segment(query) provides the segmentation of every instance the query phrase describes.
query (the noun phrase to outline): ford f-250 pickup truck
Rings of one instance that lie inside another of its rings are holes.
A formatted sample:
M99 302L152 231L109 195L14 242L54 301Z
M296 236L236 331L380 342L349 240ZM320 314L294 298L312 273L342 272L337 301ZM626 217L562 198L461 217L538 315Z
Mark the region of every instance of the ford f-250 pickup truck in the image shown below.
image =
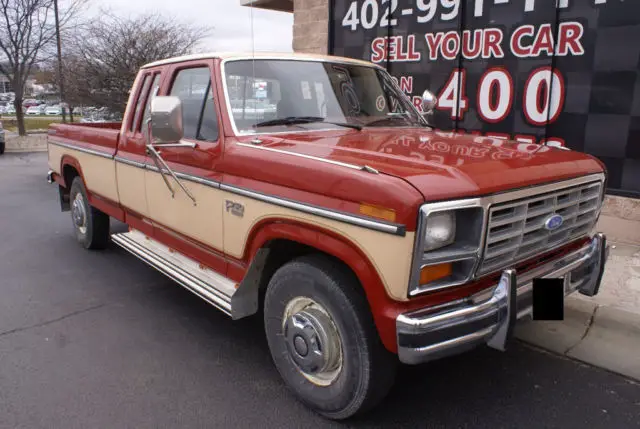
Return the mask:
M478 136L436 132L386 71L371 63L343 58L296 54L278 55L208 54L162 60L142 67L134 83L122 123L52 125L48 133L49 181L58 184L61 208L70 211L78 241L87 249L103 249L111 240L235 319L262 313L270 352L281 377L300 400L326 417L342 419L371 408L385 396L394 379L396 363L417 364L485 345L504 350L517 320L532 314L534 278L564 278L564 293L597 294L607 256L605 236L592 233L604 198L606 173L601 161L578 152ZM110 235L110 216L129 225L129 231ZM422 111L433 107L433 98L426 92Z

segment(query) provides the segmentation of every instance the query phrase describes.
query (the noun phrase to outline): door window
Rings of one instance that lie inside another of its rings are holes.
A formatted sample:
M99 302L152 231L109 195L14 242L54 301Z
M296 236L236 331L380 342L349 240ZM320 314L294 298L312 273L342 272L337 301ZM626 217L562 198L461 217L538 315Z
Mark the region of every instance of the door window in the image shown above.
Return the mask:
M179 97L182 103L184 138L189 139L212 141L217 141L219 133L215 105L212 88L211 75L208 67L199 67L180 70L176 75L170 93L170 95Z

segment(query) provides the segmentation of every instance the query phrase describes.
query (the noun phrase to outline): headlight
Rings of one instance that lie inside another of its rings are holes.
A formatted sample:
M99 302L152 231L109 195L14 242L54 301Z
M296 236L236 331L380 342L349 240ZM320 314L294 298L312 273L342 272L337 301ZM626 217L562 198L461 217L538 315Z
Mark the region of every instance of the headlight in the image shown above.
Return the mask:
M444 247L454 242L456 231L456 220L455 213L451 211L444 211L442 212L437 212L428 216L426 223L425 242L424 250L425 252Z
M413 258L412 270L408 294L414 296L424 292L432 291L463 284L471 279L480 256L483 228L486 222L484 209L479 199L464 200L427 204L421 207Z

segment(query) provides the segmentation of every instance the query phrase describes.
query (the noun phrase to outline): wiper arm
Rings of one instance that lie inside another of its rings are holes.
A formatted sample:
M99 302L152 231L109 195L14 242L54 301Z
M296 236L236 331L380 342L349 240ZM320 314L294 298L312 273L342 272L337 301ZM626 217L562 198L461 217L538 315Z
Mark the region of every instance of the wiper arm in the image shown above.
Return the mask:
M297 116L293 117L280 118L261 122L255 124L255 127L271 126L284 125L291 125L311 123L326 123L339 126L355 129L359 131L363 128L361 125L342 122L338 122L326 121L326 118L321 117L309 116Z
M389 113L387 117L377 119L367 123L366 124L365 126L374 126L378 124L390 121L398 120L402 120L404 122L408 123L412 123L412 122L409 117L406 116L406 114L393 113Z
M265 121L255 124L256 127L268 126L287 125L291 125L323 121L324 118L320 117L306 116L290 116L292 117L279 118Z

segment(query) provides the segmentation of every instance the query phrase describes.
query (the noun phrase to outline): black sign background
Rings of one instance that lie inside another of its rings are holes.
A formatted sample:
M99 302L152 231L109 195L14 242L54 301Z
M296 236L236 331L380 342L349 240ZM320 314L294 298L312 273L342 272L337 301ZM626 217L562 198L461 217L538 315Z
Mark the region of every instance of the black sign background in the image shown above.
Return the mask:
M420 103L420 95L426 88L439 96L436 124L437 128L457 130L526 142L562 145L597 156L609 168L609 193L640 197L640 1L606 0L556 0L533 0L333 0L330 5L329 50L331 54L370 60L385 66L416 104Z

